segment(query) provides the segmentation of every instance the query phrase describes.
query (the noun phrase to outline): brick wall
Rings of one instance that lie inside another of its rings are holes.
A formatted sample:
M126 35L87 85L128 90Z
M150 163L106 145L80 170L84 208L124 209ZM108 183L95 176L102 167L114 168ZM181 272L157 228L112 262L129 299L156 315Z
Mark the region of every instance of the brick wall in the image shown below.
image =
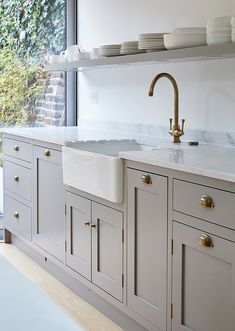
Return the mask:
M39 127L56 126L63 126L65 117L65 73L52 73L49 80L45 95L43 99L37 102L35 110L36 115L36 119L33 125Z

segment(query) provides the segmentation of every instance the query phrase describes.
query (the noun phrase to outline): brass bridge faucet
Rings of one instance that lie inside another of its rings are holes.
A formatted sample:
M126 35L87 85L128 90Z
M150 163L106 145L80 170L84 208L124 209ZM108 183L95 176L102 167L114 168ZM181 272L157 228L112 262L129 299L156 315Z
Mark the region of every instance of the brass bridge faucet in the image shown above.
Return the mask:
M179 120L179 93L177 84L175 79L170 74L166 73L160 73L153 79L150 86L149 95L152 98L155 86L155 85L160 78L164 77L168 78L171 82L174 88L174 124L172 118L170 118L170 129L169 134L174 137L173 138L173 143L181 143L180 137L185 134L184 133L184 129L185 119L182 119L182 126L180 129Z

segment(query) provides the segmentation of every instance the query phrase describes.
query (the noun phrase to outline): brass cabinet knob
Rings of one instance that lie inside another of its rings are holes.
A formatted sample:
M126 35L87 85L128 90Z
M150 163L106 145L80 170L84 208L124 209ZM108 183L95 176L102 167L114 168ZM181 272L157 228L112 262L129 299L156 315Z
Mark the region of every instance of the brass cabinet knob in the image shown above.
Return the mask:
M213 241L211 237L210 236L206 234L202 234L199 239L198 243L203 246L208 247L212 247L210 248L214 247Z
M143 183L148 184L152 184L151 176L149 174L145 174L141 176L141 179Z
M15 151L19 151L19 146L17 145L15 145L14 148Z
M49 150L45 150L44 153L45 156L49 157L51 154Z
M84 224L86 228L87 228L91 229L96 227L96 225L94 224L89 223L91 222L85 222Z
M199 203L202 206L208 208L214 208L214 203L211 197L207 195L203 195L200 200Z
M19 212L15 212L14 215L15 218L19 219L20 215L19 216Z
M14 176L14 181L19 182L19 176Z

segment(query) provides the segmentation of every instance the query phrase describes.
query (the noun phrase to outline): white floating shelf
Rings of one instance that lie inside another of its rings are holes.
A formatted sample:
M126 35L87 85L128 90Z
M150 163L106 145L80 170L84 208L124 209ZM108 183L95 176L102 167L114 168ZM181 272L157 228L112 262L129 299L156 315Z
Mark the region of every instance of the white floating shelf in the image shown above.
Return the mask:
M174 62L197 61L201 61L215 59L235 58L235 43L229 43L227 44L223 44L206 46L189 48L170 50L132 55L128 55L112 57L101 58L93 60L82 60L79 62L72 62L60 64L50 64L45 66L45 71L83 71L91 69L100 68L114 67L122 65L152 64L156 63L167 62Z

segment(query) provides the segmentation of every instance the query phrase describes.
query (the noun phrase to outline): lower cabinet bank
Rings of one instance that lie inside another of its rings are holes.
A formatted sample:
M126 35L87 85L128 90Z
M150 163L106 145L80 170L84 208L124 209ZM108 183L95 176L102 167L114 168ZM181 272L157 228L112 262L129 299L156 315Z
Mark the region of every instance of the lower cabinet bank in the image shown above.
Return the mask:
M125 161L125 182L124 203L115 204L63 185L61 146L6 134L4 134L4 224L7 242L12 235L12 242L30 255L46 269L51 272L82 297L120 325L124 330L137 331L149 330L154 331L235 331L235 325L235 207L235 184L129 161Z

